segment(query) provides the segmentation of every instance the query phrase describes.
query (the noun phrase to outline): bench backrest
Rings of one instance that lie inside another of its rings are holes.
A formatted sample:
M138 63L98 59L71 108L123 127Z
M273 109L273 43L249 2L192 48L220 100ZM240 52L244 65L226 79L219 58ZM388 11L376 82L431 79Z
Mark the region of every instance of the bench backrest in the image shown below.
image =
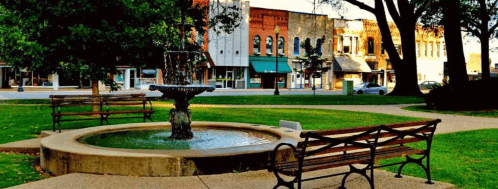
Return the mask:
M299 142L297 147L306 151L306 156L326 154L327 153L336 153L341 152L346 153L350 151L369 150L372 143L378 141L375 146L380 147L398 145L421 141L428 141L428 148L430 148L430 142L434 134L437 124L442 121L440 119L430 120L411 122L383 125L333 130L311 131L303 131L300 136L306 139L302 142Z
M99 105L138 105L143 104L143 101L146 100L145 94L142 93L138 94L106 94L94 96L95 95L50 95L50 101L53 106L61 107L66 106L76 106Z

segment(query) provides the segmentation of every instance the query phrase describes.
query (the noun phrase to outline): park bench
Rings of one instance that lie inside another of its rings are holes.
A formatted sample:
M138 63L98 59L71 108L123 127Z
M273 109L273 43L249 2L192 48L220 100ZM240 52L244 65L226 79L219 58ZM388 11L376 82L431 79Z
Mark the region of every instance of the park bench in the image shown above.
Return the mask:
M401 172L404 166L408 163L415 163L421 166L427 174L427 184L432 184L430 173L430 151L433 137L437 124L441 122L441 119L432 120L402 123L385 125L353 128L333 130L311 131L303 131L299 136L305 140L297 143L297 146L287 143L282 143L276 146L271 156L271 163L268 169L269 172L274 172L278 183L274 188L281 186L289 188L294 188L294 182L301 188L301 182L330 177L344 175L340 188L345 189L344 185L347 177L353 173L359 174L365 177L369 183L371 188L374 189L374 169L389 166L400 165L396 177L401 178ZM331 168L340 167L343 166L349 166L349 172L337 173L310 178L303 178L301 173ZM284 162L276 162L276 156L279 148L286 146L290 147L294 151L295 159ZM374 163L377 161L397 157L406 157L406 159L400 162L379 166ZM419 149L406 146L404 144L425 141L426 145L425 149ZM280 174L290 176L292 179L285 181ZM362 164L367 165L363 168L358 168L358 164ZM409 157L413 155L422 155L418 158ZM425 158L426 166L422 163ZM367 175L368 170L371 176Z
M108 119L138 118L143 118L144 122L148 119L152 121L151 117L154 112L151 101L158 99L154 97L146 97L146 95L142 93L143 94L108 94L95 96L91 95L50 95L50 102L52 107L53 127L53 131L56 130L55 125L57 124L59 128L59 132L61 132L61 122L88 120L100 120L100 125L103 125L104 120L109 125ZM117 107L120 106L128 106L131 108L124 110L118 110L112 107ZM119 114L128 114L131 116L109 117L112 115L117 115ZM68 108L69 107L81 107L86 105L88 109L82 108L78 108L77 110ZM92 109L93 106L98 106L98 111L93 113ZM75 117L72 119L62 119L62 117L67 117L69 116ZM149 108L147 108L147 104L149 104ZM63 108L66 111L62 111ZM140 113L140 116L136 115Z

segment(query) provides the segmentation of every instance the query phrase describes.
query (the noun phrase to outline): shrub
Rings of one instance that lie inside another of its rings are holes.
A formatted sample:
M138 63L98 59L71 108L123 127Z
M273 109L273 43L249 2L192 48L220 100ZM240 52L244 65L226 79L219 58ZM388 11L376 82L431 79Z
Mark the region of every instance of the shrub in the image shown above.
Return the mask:
M449 84L445 85L441 87L437 87L432 90L426 95L425 100L426 104L429 109L447 110L473 110L494 108L498 108L498 101L496 100L495 87L498 86L498 78L492 78L488 80L479 80L471 81L467 84L462 86L457 86Z

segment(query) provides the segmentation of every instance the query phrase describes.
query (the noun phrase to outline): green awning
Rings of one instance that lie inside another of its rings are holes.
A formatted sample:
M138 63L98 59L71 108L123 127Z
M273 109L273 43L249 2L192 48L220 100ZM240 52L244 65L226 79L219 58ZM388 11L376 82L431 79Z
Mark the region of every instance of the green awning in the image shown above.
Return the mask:
M262 62L254 61L250 63L254 69L257 73L275 73L276 71L276 62ZM278 65L278 73L291 73L292 71L290 67L288 66L287 62L279 62Z

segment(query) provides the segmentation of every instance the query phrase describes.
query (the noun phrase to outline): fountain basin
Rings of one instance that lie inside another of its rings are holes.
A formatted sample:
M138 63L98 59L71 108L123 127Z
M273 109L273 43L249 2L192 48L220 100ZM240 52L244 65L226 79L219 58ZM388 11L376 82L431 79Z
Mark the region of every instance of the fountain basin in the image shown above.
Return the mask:
M82 138L94 136L101 134L128 131L170 129L171 123L142 123L95 127L61 133L46 138L41 141L41 167L57 175L79 172L86 173L140 176L184 176L208 174L215 174L239 171L265 169L269 163L270 153L276 145L283 142L296 144L299 139L299 131L266 126L257 126L249 124L208 122L192 122L193 131L210 129L232 131L261 133L275 139L265 143L230 147L195 150L133 149L113 148L94 146L79 142ZM277 155L277 161L284 161L295 158L290 149L283 148Z

